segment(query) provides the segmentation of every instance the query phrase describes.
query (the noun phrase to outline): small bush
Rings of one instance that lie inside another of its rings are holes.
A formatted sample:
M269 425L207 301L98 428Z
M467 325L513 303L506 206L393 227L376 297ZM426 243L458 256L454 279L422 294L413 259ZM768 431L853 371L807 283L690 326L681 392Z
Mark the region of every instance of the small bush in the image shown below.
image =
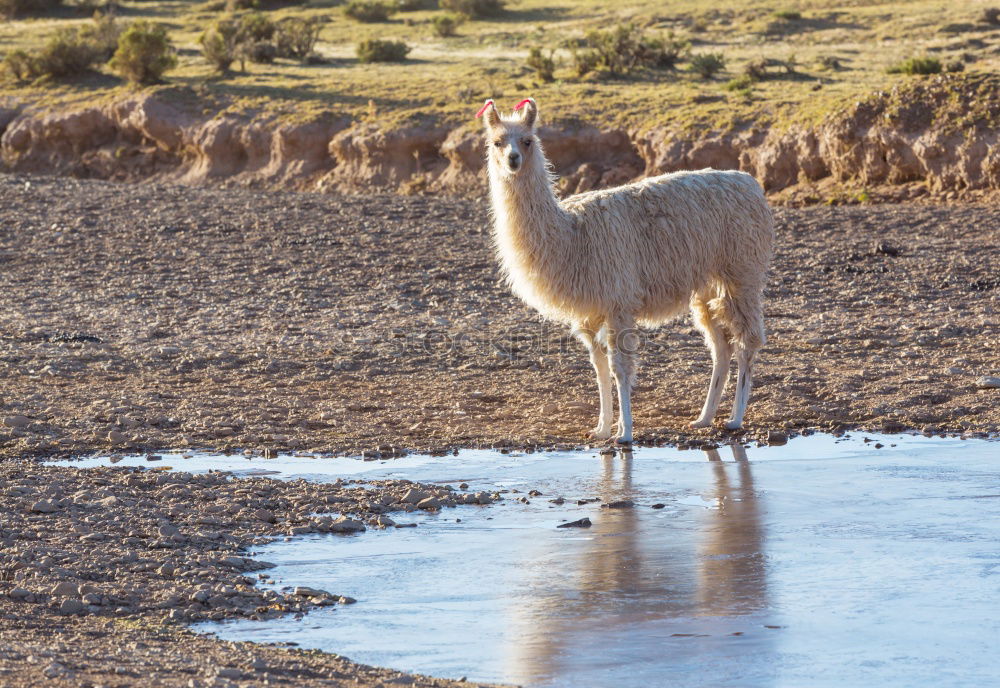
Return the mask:
M369 39L359 43L356 48L356 54L359 61L363 63L382 62L403 62L411 49L408 45L401 41L374 39Z
M100 61L100 49L81 36L81 32L75 29L65 28L57 31L33 59L34 77L45 76L61 79L81 74L89 70Z
M434 9L437 4L436 0L395 0L395 10L398 12L409 12L430 9Z
M224 7L226 11L231 12L240 10L255 9L259 8L259 0L226 0Z
M818 58L817 63L822 69L830 71L839 71L842 67L840 60L836 57L827 55L823 55Z
M712 78L725 67L725 61L724 56L720 53L701 53L692 55L689 61L689 67L691 71L695 73L703 79L708 80Z
M95 13L93 23L74 28L63 28L56 32L38 52L32 54L22 50L13 51L4 58L5 70L18 81L32 80L44 76L55 78L65 78L84 73L98 63L106 61L114 54L121 29L110 16Z
M996 25L1000 25L1000 8L985 8L980 17L980 21L984 23Z
M787 21L796 21L802 18L801 12L795 10L781 10L774 12L773 16L777 19Z
M380 0L351 0L346 6L344 10L346 15L361 22L370 23L387 21L390 15L394 12L394 8L389 4Z
M940 60L930 57L914 57L908 59L889 68L888 73L893 74L897 73L911 75L924 75L937 74L942 71L942 66Z
M439 4L441 8L467 16L474 19L498 16L503 12L506 4L506 0L440 0Z
M432 24L436 35L443 38L455 36L457 28L463 21L463 15L459 15L447 13L435 16L432 20Z
M538 78L545 82L552 82L554 78L555 63L552 50L547 56L542 53L542 49L536 46L531 48L526 62L527 66L533 70Z
M275 39L277 55L281 57L305 60L312 54L318 39L322 26L320 22L312 19L288 18L278 24Z
M200 35L199 42L202 47L202 53L206 60L214 66L217 72L224 74L228 72L233 62L240 57L240 45L239 26L236 21L229 19L221 19Z
M955 59L946 63L944 66L945 71L950 73L961 72L965 70L965 62L961 59Z
M103 14L99 11L94 13L92 24L82 26L79 31L82 38L92 43L98 51L101 59L105 61L110 60L117 49L118 41L122 33L123 29L111 14Z
M56 8L61 4L61 0L0 0L0 18L4 18L9 19L18 17L42 15Z
M750 91L755 80L748 74L744 73L730 80L724 85L724 89L728 91Z
M117 49L109 64L114 71L132 83L147 84L160 82L164 72L174 67L177 62L171 42L163 25L141 20L132 23L120 36Z
M240 17L238 21L241 42L252 43L271 40L276 31L276 24L266 15L260 12L256 12Z
M596 30L590 31L583 40L583 49L578 45L570 45L575 70L579 76L592 72L618 76L628 74L639 68L648 67L673 68L687 50L689 44L685 41L680 41L670 34L666 37L646 37L642 29L632 24L621 24L606 31Z

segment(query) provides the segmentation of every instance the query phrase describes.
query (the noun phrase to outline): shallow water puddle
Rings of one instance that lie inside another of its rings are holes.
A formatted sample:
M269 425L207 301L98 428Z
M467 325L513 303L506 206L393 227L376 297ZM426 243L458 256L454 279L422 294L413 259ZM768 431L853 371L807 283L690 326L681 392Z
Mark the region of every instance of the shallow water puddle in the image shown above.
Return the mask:
M595 452L524 454L472 451L445 457L412 456L384 463L287 457L273 460L199 456L188 459L165 455L160 463L184 470L278 471L276 478L400 477L427 482L469 483L471 489L509 489L505 502L488 507L462 507L414 517L421 527L344 536L305 536L264 546L254 554L279 566L269 571L279 586L306 585L357 598L358 604L314 611L302 618L199 625L227 640L284 641L335 652L361 662L435 675L538 686L705 686L988 685L1000 674L995 645L1000 626L1000 442L868 435L886 446L878 450L858 433L846 441L816 435L768 448L725 447L711 452L640 448L630 455L600 456ZM584 516L592 521L590 528L556 528ZM156 465L136 456L120 463Z

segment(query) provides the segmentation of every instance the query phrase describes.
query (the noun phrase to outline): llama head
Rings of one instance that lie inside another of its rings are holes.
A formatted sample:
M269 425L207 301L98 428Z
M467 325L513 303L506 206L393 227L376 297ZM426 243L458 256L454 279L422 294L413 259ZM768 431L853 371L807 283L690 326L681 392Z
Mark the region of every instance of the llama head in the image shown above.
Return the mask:
M482 116L484 120L488 161L491 167L507 176L514 176L541 154L536 135L537 107L533 99L525 99L515 107L514 113L506 117L501 117L492 100L487 101L477 116Z

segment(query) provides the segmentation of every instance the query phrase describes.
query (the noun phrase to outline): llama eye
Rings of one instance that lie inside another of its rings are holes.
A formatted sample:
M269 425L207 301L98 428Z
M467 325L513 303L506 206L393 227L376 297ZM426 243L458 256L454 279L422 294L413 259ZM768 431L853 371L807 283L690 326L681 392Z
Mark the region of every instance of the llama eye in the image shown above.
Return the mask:
M529 138L529 140L525 140L522 142L525 147L530 147L530 146L532 142Z
M495 141L494 144L495 147L502 147L503 143L502 141Z

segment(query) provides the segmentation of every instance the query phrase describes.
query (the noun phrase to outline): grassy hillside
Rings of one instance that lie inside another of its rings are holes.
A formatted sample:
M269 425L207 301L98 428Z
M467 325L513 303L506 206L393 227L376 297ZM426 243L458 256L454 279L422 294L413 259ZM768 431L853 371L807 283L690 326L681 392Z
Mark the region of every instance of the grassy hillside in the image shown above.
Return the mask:
M521 0L510 2L499 16L462 22L455 37L437 37L432 21L442 9L397 12L386 22L362 23L345 15L344 4L335 0L311 0L295 5L263 4L259 9L275 20L291 16L318 18L323 23L315 53L323 59L314 65L281 58L270 64L247 63L246 70L219 76L202 55L199 35L227 12L222 1L128 0L115 6L119 23L145 18L165 24L178 53L178 66L166 74L167 84L189 86L207 97L224 96L227 107L280 111L293 118L329 110L388 124L430 117L452 123L468 120L485 97L496 97L508 108L525 95L535 96L547 118L582 118L599 123L646 127L675 126L724 126L746 122L777 124L813 120L872 91L906 80L926 77L887 73L889 68L910 57L936 57L944 68L996 72L1000 61L1000 26L983 18L992 1L898 0L888 2L813 0L733 0L723 9L706 9L707 3L691 0L603 2L598 0ZM670 36L690 42L690 55L721 53L726 67L709 80L690 72L689 55L673 69L642 69L621 78L575 72L569 44L594 29L603 29L633 22L649 37ZM1 82L2 93L28 96L54 104L112 98L130 89L104 65L98 72L68 81ZM36 48L61 27L86 24L95 5L56 8L43 16L0 23L0 52ZM412 48L405 63L361 64L355 57L356 42L371 37L401 39ZM544 82L525 62L532 46L555 61L554 81ZM753 82L743 76L751 63L768 66Z

